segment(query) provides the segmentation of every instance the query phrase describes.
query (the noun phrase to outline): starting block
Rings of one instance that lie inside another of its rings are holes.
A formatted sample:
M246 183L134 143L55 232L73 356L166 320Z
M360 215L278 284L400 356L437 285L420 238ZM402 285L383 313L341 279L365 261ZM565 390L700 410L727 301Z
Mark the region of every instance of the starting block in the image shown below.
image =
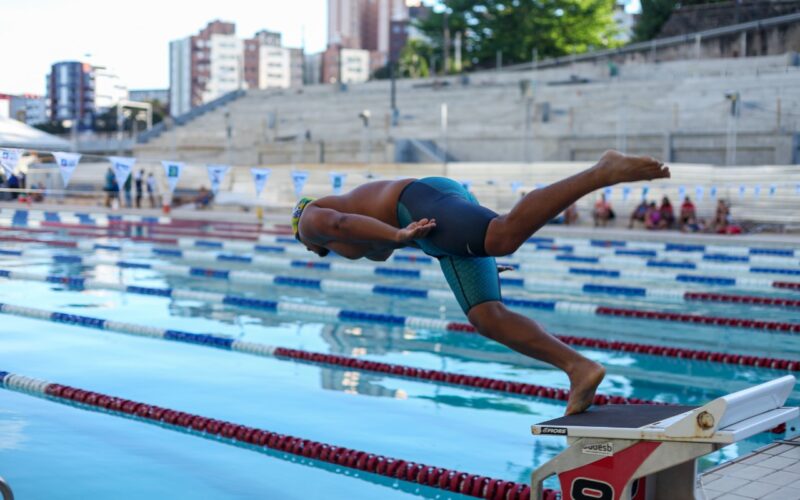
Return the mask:
M553 475L558 475L564 500L642 500L695 499L696 459L723 447L775 427L799 416L800 408L783 406L796 383L794 376L785 376L766 383L718 398L702 406L608 405L592 408L584 413L559 418L531 426L533 434L565 436L570 447L533 472L531 482L531 496L533 500L542 499L542 481Z

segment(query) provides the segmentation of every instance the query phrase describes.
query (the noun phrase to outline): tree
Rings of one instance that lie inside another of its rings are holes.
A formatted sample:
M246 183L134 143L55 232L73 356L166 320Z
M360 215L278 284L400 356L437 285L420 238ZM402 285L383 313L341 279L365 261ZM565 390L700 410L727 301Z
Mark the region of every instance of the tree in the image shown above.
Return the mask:
M641 0L641 13L634 28L634 32L633 41L647 41L657 37L663 26L667 21L675 10L683 6L703 5L707 4L729 2L729 0Z
M526 62L531 60L534 48L540 57L554 57L617 45L613 38L616 28L612 18L615 0L442 0L438 8L425 19L417 22L417 26L430 40L437 59L441 63L445 41L445 27L451 36L461 31L464 45L462 50L465 67L490 67L494 65L497 52L501 51L504 64ZM452 61L452 43L450 43L448 57Z
M670 17L677 4L676 0L641 0L641 13L633 29L633 41L647 41L652 39L658 35L663 25Z
M410 40L403 49L400 54L398 63L399 67L399 77L419 78L428 77L430 74L429 62L434 49L428 44L419 40Z

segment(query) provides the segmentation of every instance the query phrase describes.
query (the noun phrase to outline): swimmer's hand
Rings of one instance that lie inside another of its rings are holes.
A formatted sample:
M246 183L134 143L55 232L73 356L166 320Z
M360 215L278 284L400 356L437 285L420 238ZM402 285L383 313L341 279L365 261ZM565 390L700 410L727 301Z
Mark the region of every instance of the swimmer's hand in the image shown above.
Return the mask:
M497 265L497 269L498 273L502 273L508 271L512 271L516 269L512 266L508 265Z
M436 226L435 219L430 219L424 218L420 220L412 222L404 228L396 230L395 241L400 244L405 244L417 239L421 239L427 236Z

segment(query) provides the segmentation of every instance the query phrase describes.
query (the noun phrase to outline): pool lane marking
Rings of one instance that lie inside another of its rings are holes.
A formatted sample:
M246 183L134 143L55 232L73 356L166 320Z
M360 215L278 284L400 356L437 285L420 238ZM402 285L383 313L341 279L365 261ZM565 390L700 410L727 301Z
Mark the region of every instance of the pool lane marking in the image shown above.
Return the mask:
M330 284L325 280L274 275L256 272L162 264L150 264L125 261L116 261L95 257L86 258L74 255L55 255L52 260L57 263L100 265L109 265L124 268L149 269L172 275L186 277L225 280L233 282L274 284L312 288L329 291L360 293L393 294L400 296L416 295L423 296L413 289L344 282L336 282ZM564 301L518 299L506 299L506 304L534 309L553 311L560 314L575 315L594 315L624 317L658 321L677 322L711 326L724 326L735 328L765 330L786 333L800 333L800 323L755 320L694 314L687 314L669 311L646 310L605 306L598 304ZM393 324L411 326L406 323L409 317L338 309L336 315L343 318L374 320ZM506 278L500 281L506 284L518 279ZM434 297L425 290L425 297Z
M639 250L615 249L613 255L573 255L574 246L556 246L536 244L535 248L523 245L521 252L525 260L538 260L546 262L559 262L589 264L606 264L641 267L656 269L672 269L695 270L711 272L800 275L800 261L786 261L786 257L777 257L773 254L764 253L748 255L717 253L701 254L697 262L662 260L671 257L653 250ZM184 234L174 238L143 237L129 236L134 241L160 243L187 247L229 249L243 251L255 251L264 246L256 243L244 243L240 241L226 241L220 236L217 242L211 234L207 238L213 239L197 239L185 238L191 234ZM308 254L291 235L265 236L258 241L282 248L282 253ZM393 256L393 261L411 264L437 264L436 260L411 249L406 249ZM569 252L548 255L537 252L544 251L565 251ZM512 263L519 263L519 259L510 255L507 260ZM126 235L108 235L114 238L126 238ZM764 252L771 251L776 252L780 249L760 249ZM774 264L793 267L765 267ZM683 253L682 258L695 255L690 253ZM742 263L759 264L754 266L741 265ZM25 231L25 228L10 228ZM99 238L103 235L93 235Z
M0 269L0 278L45 282L63 285L76 290L93 289L109 290L181 300L194 300L273 312L277 310L274 302L227 294L182 289L145 287L97 280L79 276L59 275L49 275L24 271ZM795 360L693 349L598 339L594 338L562 335L553 335L567 345L657 356L781 370L800 371L800 360ZM430 322L426 328L437 330L470 333L476 333L475 327L467 323L430 319L436 323ZM292 312L317 316L322 312L314 305L307 311L296 309ZM424 324L418 321L417 325Z
M0 237L0 241L4 240L60 246L88 251L103 250L125 253L129 252L147 254L163 257L182 258L204 261L232 262L270 268L279 267L308 267L320 270L362 275L379 275L388 277L442 281L441 271L430 269L401 268L359 263L343 262L337 259L324 260L292 260L258 255L252 256L218 252L214 253L166 248L146 248L128 245L99 244L84 240L80 241L38 240L30 238ZM692 283L710 286L730 287L762 291L772 291L779 289L800 291L800 282L778 281L766 278L715 276L657 270L635 269L611 269L595 267L579 267L554 261L545 266L500 261L500 264L508 264L527 277L545 274L584 276L609 279L648 280L671 280L680 283ZM308 252L298 247L257 245L258 252L272 254L290 253L307 256ZM526 287L536 291L538 279L513 278L501 278L506 286ZM222 248L236 242L218 242L196 241L191 248ZM166 241L152 238L136 237L133 241L182 246L180 241ZM651 293L655 298L661 293L668 297L674 294L670 291L660 292L654 289ZM195 243L203 243L197 247Z
M155 425L172 430L179 430L195 436L244 447L259 452L281 452L395 479L480 498L503 498L509 500L529 500L531 488L527 485L380 455L279 433L148 404L6 372L0 370L0 387L13 391L84 409ZM549 500L556 500L556 493L549 489L544 497Z
M713 261L715 256L732 257L766 256L785 258L800 257L800 251L784 247L750 247L739 245L726 245L656 242L631 240L613 240L590 238L570 238L533 236L526 240L526 244L535 245L538 250L546 250L571 252L576 248L613 252L622 255L635 255L646 256L641 252L663 252L681 254L688 257L693 257L698 253L710 256ZM16 210L12 217L12 221L23 215L24 220L42 221L52 226L74 227L81 229L102 229L93 218L105 219L112 225L140 225L167 229L207 225L216 226L246 227L251 229L240 229L244 232L262 232L261 241L272 241L271 236L279 233L289 235L288 230L280 229L274 224L272 230L265 230L263 225L256 223L241 223L225 221L186 219L176 219L130 215L109 215L105 213L69 213L68 218L77 219L79 224L62 223L58 212L42 212L40 217L29 218L31 214L37 214L37 211L26 211ZM214 237L213 233L203 232L203 236Z
M127 334L137 336L165 340L256 355L264 357L305 362L317 365L326 365L384 374L389 376L406 378L494 392L564 401L568 400L568 391L564 389L486 377L474 376L436 370L431 370L342 356L278 347L256 342L247 342L223 336L159 328L98 318L0 303L0 313L14 315L63 324ZM597 394L592 404L664 404L638 398Z

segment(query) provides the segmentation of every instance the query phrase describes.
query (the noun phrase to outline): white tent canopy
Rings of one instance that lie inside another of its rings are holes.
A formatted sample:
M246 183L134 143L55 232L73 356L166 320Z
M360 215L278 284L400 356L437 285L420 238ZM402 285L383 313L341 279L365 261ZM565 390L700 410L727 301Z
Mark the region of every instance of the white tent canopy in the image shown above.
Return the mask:
M7 118L0 118L0 147L46 150L61 150L68 151L71 146L70 142L46 133L15 120Z

